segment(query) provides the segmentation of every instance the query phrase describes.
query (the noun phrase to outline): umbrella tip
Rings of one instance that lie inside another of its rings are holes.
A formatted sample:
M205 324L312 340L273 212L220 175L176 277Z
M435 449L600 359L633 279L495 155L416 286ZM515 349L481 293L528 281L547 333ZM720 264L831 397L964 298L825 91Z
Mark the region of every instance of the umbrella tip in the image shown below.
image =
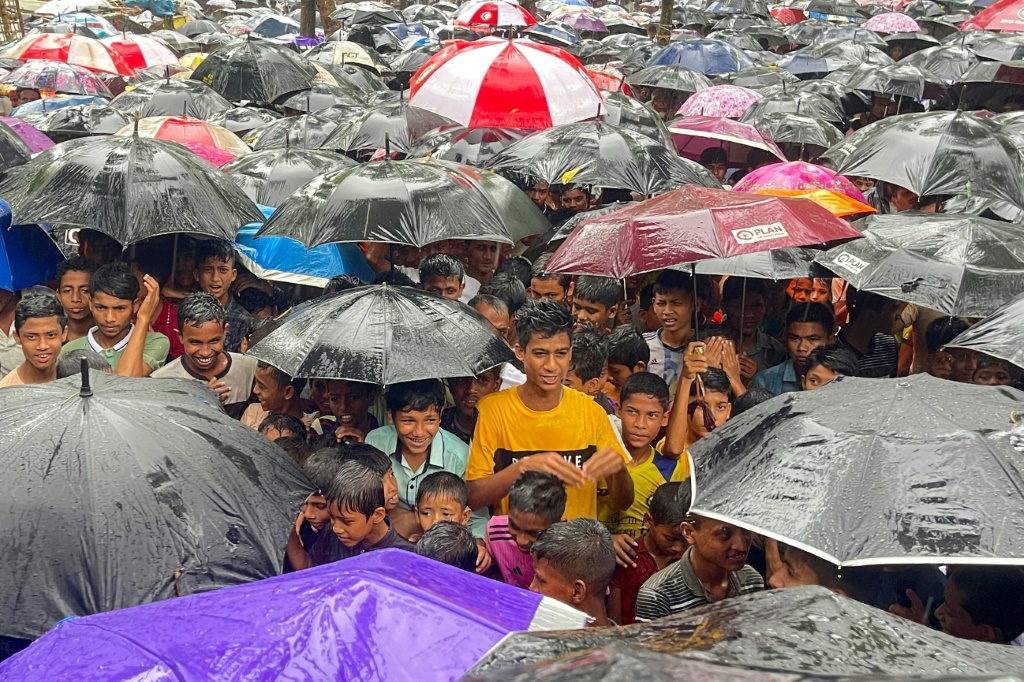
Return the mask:
M134 113L133 128L133 137L138 137L139 127L140 113L138 110Z
M89 397L93 395L90 384L89 369L89 363L84 357L81 361L81 387L79 395L82 397Z
M386 133L385 136L385 153L384 160L386 161L390 160L391 155L390 148L390 135Z

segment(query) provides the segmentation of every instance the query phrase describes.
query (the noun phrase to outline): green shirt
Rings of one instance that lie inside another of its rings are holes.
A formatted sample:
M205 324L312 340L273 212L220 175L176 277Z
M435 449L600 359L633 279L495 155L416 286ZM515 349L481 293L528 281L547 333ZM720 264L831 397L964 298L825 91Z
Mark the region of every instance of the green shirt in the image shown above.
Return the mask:
M136 328L133 324L132 330L128 335L112 348L101 348L93 337L98 327L91 328L87 335L69 342L62 347L59 357L63 357L66 353L79 349L92 349L104 357L110 365L112 369L116 369L122 354ZM143 361L153 370L162 366L165 362L170 349L170 342L164 334L148 331L146 337L143 352Z

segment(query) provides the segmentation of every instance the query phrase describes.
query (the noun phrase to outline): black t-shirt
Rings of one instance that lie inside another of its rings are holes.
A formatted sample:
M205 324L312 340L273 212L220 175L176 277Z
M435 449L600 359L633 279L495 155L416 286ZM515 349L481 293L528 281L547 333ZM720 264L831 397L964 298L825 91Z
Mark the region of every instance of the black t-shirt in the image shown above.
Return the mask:
M458 412L456 407L450 407L443 410L441 418L441 429L449 432L458 437L468 445L471 441L473 433L464 431L459 425L456 419Z
M391 548L414 551L414 545L398 534L388 522L388 530L381 540L369 547L357 546L353 548L346 547L333 532L321 532L315 543L308 549L312 566L317 566L341 560L362 554L369 551Z

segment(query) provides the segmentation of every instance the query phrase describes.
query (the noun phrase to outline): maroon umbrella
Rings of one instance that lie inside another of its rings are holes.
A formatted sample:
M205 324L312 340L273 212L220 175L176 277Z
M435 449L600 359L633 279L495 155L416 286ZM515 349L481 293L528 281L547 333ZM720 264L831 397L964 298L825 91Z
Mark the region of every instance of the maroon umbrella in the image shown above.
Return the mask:
M685 186L601 217L583 222L552 256L547 268L549 272L596 275L620 279L632 275L713 258L723 258L781 248L820 245L862 236L853 226L807 199L779 197L692 186Z

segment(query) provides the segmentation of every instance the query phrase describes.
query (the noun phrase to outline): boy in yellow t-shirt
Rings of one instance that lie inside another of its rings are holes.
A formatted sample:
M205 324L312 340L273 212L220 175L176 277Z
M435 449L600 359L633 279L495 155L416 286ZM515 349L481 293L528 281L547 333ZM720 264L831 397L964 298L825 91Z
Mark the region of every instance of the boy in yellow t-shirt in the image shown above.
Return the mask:
M597 518L597 482L603 479L609 492L609 501L618 510L628 509L634 500L632 479L626 469L628 457L622 449L604 410L587 395L562 386L571 361L573 317L564 306L553 301L527 302L517 315L518 343L514 350L524 365L526 380L524 384L485 396L478 404L479 413L466 471L472 509L493 506L495 515L507 514L507 496L511 485L524 470L536 470L554 474L567 485L567 499L564 518Z

